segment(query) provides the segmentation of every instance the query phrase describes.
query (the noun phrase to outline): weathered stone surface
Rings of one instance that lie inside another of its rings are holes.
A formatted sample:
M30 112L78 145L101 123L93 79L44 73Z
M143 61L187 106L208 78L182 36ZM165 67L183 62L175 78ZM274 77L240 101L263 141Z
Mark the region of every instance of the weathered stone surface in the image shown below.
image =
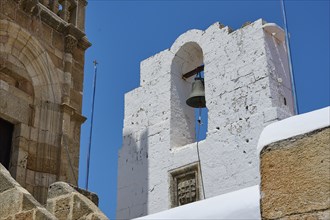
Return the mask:
M38 203L33 197L12 178L7 170L0 163L0 183L8 183L13 187L8 188L8 187L2 188L4 189L0 194L0 220L6 219L37 220L55 220L56 218Z
M301 214L297 214L286 216L280 219L283 220L326 220L330 219L330 210L325 210L323 211L315 211L308 213Z
M97 206L98 206L99 202L99 200L98 195L94 193L83 189L78 187L74 186L71 185L71 188L72 186L75 190L89 199Z
M11 188L15 187L15 185L6 178L5 178L4 174L0 173L0 193L1 193Z
M43 220L47 219L56 220L54 219L58 220L54 217L56 216L54 216L44 208L40 209L37 209L35 213L35 220Z
M13 215L21 211L22 195L21 191L20 193L16 188L12 188L14 189L11 189L1 193L0 196L0 203L1 207L0 212L0 216L6 217L7 216Z
M82 201L82 200L79 195L74 195L73 200L73 205L72 218L74 219L78 219L82 217L84 217L93 212L93 210L91 210L86 202L87 201Z
M15 215L15 220L34 220L34 211L32 210L30 211L22 212Z
M75 185L78 174L80 138L80 129L75 129L75 133L70 133L71 127L80 127L83 122L76 120L77 115L81 116L82 102L82 90L84 70L84 52L90 45L83 32L85 19L85 5L80 2L73 7L69 7L70 1L33 1L1 0L0 15L0 116L15 125L10 162L9 170L13 176L20 184L28 189L39 202L45 203L48 186L56 180L65 180ZM74 107L72 112L64 112L60 107L63 100ZM63 73L71 77L73 70L74 68L74 85L70 92L71 80L64 82ZM58 155L62 152L64 147L76 150L69 155ZM75 142L64 143L60 140L65 134L69 140L75 139ZM67 162L71 158L73 166L72 170ZM0 189L8 187L7 183L3 182Z
M23 194L22 209L23 210L29 210L33 209L37 207L41 207L41 205L34 199L32 195L27 194Z
M81 194L68 184L63 182L56 182L49 187L47 205L47 210L55 215L58 219L62 220L71 219L92 219L93 216L98 219L103 220L108 219L90 199ZM87 191L84 193L88 195Z
M71 198L69 197L65 197L67 198L62 198L57 200L55 204L54 214L55 216L56 217L61 220L69 219L70 210L71 202Z
M76 192L71 186L66 183L62 182L57 182L49 186L48 195L48 200L50 200L54 198L56 198L62 195L65 195Z
M7 216L9 217L1 218L1 220L13 220L15 218L11 216Z
M330 128L320 129L309 133L294 137L271 144L265 147L261 153L260 157L261 187L261 206L262 218L267 219L325 219L329 216L330 204L330 172Z

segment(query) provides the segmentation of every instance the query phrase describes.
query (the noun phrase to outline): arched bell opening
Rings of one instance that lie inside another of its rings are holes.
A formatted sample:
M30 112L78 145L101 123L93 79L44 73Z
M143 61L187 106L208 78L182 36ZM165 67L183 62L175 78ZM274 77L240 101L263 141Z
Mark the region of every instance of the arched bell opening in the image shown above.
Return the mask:
M203 62L203 52L200 46L195 42L188 42L181 47L176 53L171 66L171 78L172 76L171 85L171 131L171 148L183 146L205 138L206 129L201 129L203 127L207 128L207 120L203 121L201 127L198 128L198 122L200 110L187 105L187 99L191 98L192 103L196 102L195 97L191 97L192 90L192 86L200 86L200 81L194 79L204 75L203 70L204 67ZM207 117L207 113L206 108L202 108L202 119ZM198 137L196 135L198 131L199 128L200 130ZM204 112L206 112L206 117Z

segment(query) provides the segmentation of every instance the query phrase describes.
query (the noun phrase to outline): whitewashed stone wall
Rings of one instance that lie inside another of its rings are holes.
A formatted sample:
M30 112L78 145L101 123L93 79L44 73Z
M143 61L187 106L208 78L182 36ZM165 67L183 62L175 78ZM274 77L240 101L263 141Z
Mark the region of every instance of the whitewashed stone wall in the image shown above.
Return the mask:
M199 144L202 172L206 198L254 185L259 182L258 169L258 161L256 153L257 141L262 130L265 126L274 121L279 120L294 114L289 73L284 42L279 40L273 35L265 31L263 27L264 22L260 19L251 24L232 32L229 27L225 27L217 22L204 31L198 30L191 30L181 35L174 43L171 48L163 51L141 62L141 74L140 87L133 90L125 95L125 113L123 133L123 146L119 154L118 183L117 218L122 219L138 217L171 208L170 191L170 171L198 161L196 149L194 111L184 103L190 92L192 79L183 80L181 75L203 64L205 65L205 77L206 103L208 110L208 130L206 139ZM283 104L285 97L287 105Z

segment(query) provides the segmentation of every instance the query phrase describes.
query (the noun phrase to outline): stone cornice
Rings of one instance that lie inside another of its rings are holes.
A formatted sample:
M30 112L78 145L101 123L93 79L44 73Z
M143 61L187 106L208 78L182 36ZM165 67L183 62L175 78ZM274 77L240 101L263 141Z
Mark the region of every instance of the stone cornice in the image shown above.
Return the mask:
M84 50L88 49L92 44L90 43L86 36L82 37L78 42L78 47L83 49Z
M91 46L91 44L87 39L85 36L86 34L76 26L75 25L64 20L59 16L44 5L39 2L36 0L21 0L23 1L19 1L20 7L26 12L35 16L39 17L43 22L47 24L55 30L62 33L65 33L65 36L70 35L72 35L78 42L79 47L85 50L89 47Z
M65 103L62 103L61 106L62 111L70 115L73 120L78 122L83 123L85 122L87 118L77 112L77 110L71 106Z

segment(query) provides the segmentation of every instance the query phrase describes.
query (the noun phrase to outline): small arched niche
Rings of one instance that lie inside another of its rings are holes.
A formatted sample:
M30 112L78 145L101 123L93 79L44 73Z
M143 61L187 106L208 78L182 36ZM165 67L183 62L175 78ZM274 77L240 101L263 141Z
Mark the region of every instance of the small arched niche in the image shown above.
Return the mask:
M187 42L178 50L174 57L172 61L171 68L171 112L171 128L170 132L171 140L171 148L183 146L192 143L196 142L196 116L195 109L187 105L186 101L189 96L191 92L192 86L192 82L194 81L195 75L193 75L187 78L182 77L187 73L193 71L199 67L203 66L203 52L201 47L195 42ZM205 135L203 135L205 139Z

